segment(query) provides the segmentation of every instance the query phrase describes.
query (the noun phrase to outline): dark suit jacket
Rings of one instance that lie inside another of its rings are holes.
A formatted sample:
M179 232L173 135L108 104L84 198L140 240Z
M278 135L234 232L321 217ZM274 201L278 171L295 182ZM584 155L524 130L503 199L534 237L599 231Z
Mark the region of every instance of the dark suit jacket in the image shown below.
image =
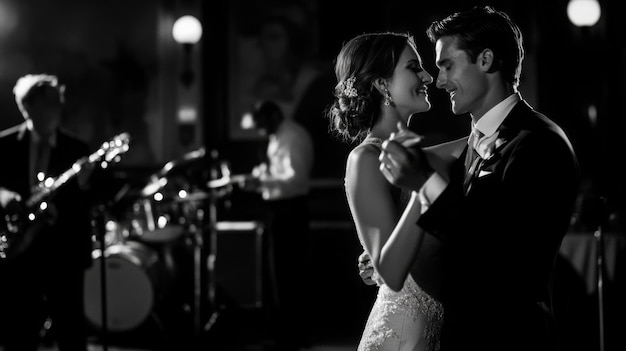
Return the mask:
M471 346L481 350L540 350L554 342L551 308L551 277L553 266L561 241L567 230L578 189L579 175L578 164L570 142L562 130L545 116L535 111L522 100L513 109L500 127L499 146L492 157L484 161L480 169L480 177L474 178L470 191L466 195L463 189L464 155L452 166L450 184L418 222L420 226L442 240L444 253L443 303L445 310L442 351L466 349Z
M55 224L41 232L32 246L36 253L37 261L43 261L49 264L62 264L66 266L82 269L91 262L91 230L89 210L89 198L79 188L75 178L63 186L56 194L52 201L58 211L58 217ZM29 182L29 154L30 132L22 124L0 132L0 159L3 165L3 169L0 173L0 186L20 193L23 199L27 199L31 194L31 186ZM61 129L57 132L57 143L51 152L47 175L54 177L69 169L76 160L89 154L87 144L68 132Z

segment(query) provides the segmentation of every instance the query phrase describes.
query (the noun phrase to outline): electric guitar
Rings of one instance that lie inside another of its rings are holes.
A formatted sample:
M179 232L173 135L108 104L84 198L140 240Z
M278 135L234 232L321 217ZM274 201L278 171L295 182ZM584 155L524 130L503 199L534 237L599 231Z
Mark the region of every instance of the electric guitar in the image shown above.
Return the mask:
M128 133L122 133L105 143L96 151L87 157L82 158L73 163L71 167L56 177L47 178L40 182L29 198L24 201L17 202L0 210L1 217L0 222L0 262L9 260L21 254L30 244L41 227L45 224L45 219L49 220L50 208L49 202L67 182L74 178L86 169L86 166L100 162L102 167L120 160L120 155L128 151L130 139Z

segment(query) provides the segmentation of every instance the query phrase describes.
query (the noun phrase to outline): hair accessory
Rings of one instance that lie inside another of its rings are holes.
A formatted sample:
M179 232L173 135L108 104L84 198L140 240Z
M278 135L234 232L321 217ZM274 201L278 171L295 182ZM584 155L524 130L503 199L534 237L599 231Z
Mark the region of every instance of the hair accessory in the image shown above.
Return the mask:
M343 85L343 95L349 98L353 98L358 96L358 94L356 88L354 88L354 83L356 79L354 76L352 76L345 80L342 85Z

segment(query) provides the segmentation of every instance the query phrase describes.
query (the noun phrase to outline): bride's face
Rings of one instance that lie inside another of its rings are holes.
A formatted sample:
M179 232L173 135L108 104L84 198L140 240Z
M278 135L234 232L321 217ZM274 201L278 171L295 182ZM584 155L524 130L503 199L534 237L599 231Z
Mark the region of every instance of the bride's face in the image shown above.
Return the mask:
M393 101L394 106L406 123L410 115L419 112L429 111L431 105L428 99L427 85L433 82L433 77L423 68L423 64L421 58L415 48L407 44L394 70L393 76L388 82L388 89Z

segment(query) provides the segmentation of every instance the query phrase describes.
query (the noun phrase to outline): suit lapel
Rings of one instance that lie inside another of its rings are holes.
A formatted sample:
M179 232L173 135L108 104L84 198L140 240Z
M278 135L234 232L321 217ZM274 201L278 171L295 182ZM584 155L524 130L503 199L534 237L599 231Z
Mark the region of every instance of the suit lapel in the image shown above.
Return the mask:
M520 100L514 107L509 114L503 121L498 130L500 134L499 137L507 141L507 142L511 140L518 134L525 124L529 122L527 117L531 114L532 109L525 100Z
M499 134L496 140L497 142L492 156L485 160L477 156L476 161L467 169L464 180L464 188L466 196L471 192L472 184L478 176L480 172L498 162L501 158L502 149L518 134L522 128L522 124L526 123L524 116L527 116L532 109L523 99L515 105L511 111L505 118L500 126L497 130ZM468 155L471 151L468 145L466 148L466 158L469 159Z

